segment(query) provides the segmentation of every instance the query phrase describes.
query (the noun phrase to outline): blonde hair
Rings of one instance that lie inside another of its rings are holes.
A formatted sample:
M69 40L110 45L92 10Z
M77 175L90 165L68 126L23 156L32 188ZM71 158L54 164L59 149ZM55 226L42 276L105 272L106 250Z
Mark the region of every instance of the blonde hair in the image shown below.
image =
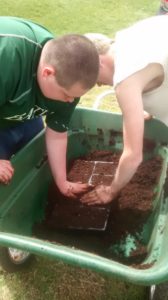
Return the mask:
M99 65L99 58L98 53L96 48L90 40L86 37L82 35L76 34L68 34L63 36L56 39L53 39L49 42L45 52L44 53L44 61L48 64L52 65L56 71L56 78L58 83L65 88L69 88L77 82L81 83L83 87L89 89L93 87L96 83L98 75Z
M100 33L87 33L83 36L85 36L92 41L95 46L97 50L100 55L106 54L109 50L111 46L111 44L115 41L111 39L105 35Z

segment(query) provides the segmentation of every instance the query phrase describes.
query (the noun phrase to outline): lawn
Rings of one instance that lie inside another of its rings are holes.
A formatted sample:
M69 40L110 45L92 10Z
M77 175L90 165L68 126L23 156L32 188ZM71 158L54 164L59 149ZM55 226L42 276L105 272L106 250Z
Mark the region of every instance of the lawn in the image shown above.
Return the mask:
M38 257L29 271L12 274L8 274L0 269L0 300L53 300L111 300L147 300L147 295L146 288L122 282L118 280L86 270L69 266L59 261L52 261L49 259ZM59 35L71 32L83 33L88 32L101 32L113 37L116 31L141 19L155 14L159 5L159 1L141 0L137 1L129 0L125 1L103 0L70 0L43 0L39 1L29 0L22 0L12 1L3 0L1 3L1 15L12 15L31 19L42 24L50 29L54 34ZM92 107L94 102L99 94L107 88L103 87L99 88L96 87L81 99L80 105ZM100 107L107 110L118 110L114 97L108 96L106 100Z
M13 15L26 18L30 18L35 21L40 23L47 27L54 33L58 35L70 32L84 33L87 32L101 32L113 36L116 31L132 23L137 20L147 17L156 13L159 1L141 0L137 1L129 0L126 1L122 0L82 0L84 1L76 0L43 0L39 1L31 0L25 0L9 1L5 0L1 2L1 15Z

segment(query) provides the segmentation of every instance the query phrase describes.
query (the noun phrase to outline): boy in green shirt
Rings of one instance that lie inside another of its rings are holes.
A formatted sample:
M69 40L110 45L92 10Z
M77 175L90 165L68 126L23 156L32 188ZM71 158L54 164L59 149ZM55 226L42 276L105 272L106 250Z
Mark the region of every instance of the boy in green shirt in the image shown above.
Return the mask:
M3 153L4 143L7 150L9 140L18 146L25 137L23 127L26 125L28 134L35 128L35 131L29 139L39 131L35 127L42 128L41 119L39 116L46 115L46 143L49 161L55 181L61 192L65 195L71 197L75 197L79 193L87 190L89 188L86 184L68 182L66 176L66 163L67 131L69 122L72 114L81 96L94 86L97 80L99 64L98 54L94 45L86 37L76 34L65 35L57 39L46 29L39 25L27 20L11 17L0 17L0 120L0 182L7 184L13 176L14 170L9 160L4 158ZM10 131L10 139L5 137Z

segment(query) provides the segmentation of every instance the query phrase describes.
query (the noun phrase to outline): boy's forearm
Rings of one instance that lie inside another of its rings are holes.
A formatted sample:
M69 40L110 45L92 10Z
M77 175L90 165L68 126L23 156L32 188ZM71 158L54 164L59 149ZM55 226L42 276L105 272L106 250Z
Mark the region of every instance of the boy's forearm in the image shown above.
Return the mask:
M139 157L136 157L132 155L125 155L124 152L120 159L118 167L113 181L111 187L111 192L112 194L116 194L131 180L135 173L142 160L142 157L138 156Z
M51 169L54 179L58 186L62 185L60 184L66 181L66 160L67 140L67 133L61 133L55 132L49 128L47 128L46 131L46 141L48 156Z

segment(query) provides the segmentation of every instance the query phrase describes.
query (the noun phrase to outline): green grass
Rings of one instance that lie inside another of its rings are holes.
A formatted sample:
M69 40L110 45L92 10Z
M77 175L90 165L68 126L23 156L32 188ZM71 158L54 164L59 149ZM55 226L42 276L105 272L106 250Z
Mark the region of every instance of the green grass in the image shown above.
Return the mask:
M13 15L28 18L47 26L52 32L59 35L69 32L76 32L80 33L91 32L101 32L113 36L116 31L132 23L136 20L147 17L154 14L158 8L159 1L157 0L152 1L148 0L137 0L139 1L129 0L126 1L122 0L82 0L44 0L40 1L30 0L20 0L14 1L2 0L0 7L1 15Z
M42 258L37 258L37 262L33 265L31 270L29 271L12 274L0 273L0 299L3 300L46 300L86 300L141 300L146 299L146 289L139 286L132 285L102 276L90 271L68 266L61 262L57 262Z
M96 86L93 88L86 94L80 99L79 106L83 107L94 108L94 106L96 103L96 102L98 99L105 91L112 90L110 87L105 86L101 86L101 87ZM99 104L97 108L103 110L120 112L121 111L117 102L114 94L111 94L106 96L99 101L98 102Z
M31 269L26 271L15 274L8 274L0 269L0 300L60 300L142 300L147 300L146 288L130 284L89 271L78 268L71 267L61 262L53 261L38 257ZM141 19L155 14L159 5L159 0L141 0L137 1L129 0L125 1L117 0L43 0L39 1L31 0L2 0L0 7L1 15L12 15L31 19L42 24L50 29L54 34L59 35L71 32L83 33L88 32L101 32L113 37L116 31ZM81 99L80 105L91 107L99 94L108 87L95 87ZM99 107L108 110L119 110L114 97L107 96Z

